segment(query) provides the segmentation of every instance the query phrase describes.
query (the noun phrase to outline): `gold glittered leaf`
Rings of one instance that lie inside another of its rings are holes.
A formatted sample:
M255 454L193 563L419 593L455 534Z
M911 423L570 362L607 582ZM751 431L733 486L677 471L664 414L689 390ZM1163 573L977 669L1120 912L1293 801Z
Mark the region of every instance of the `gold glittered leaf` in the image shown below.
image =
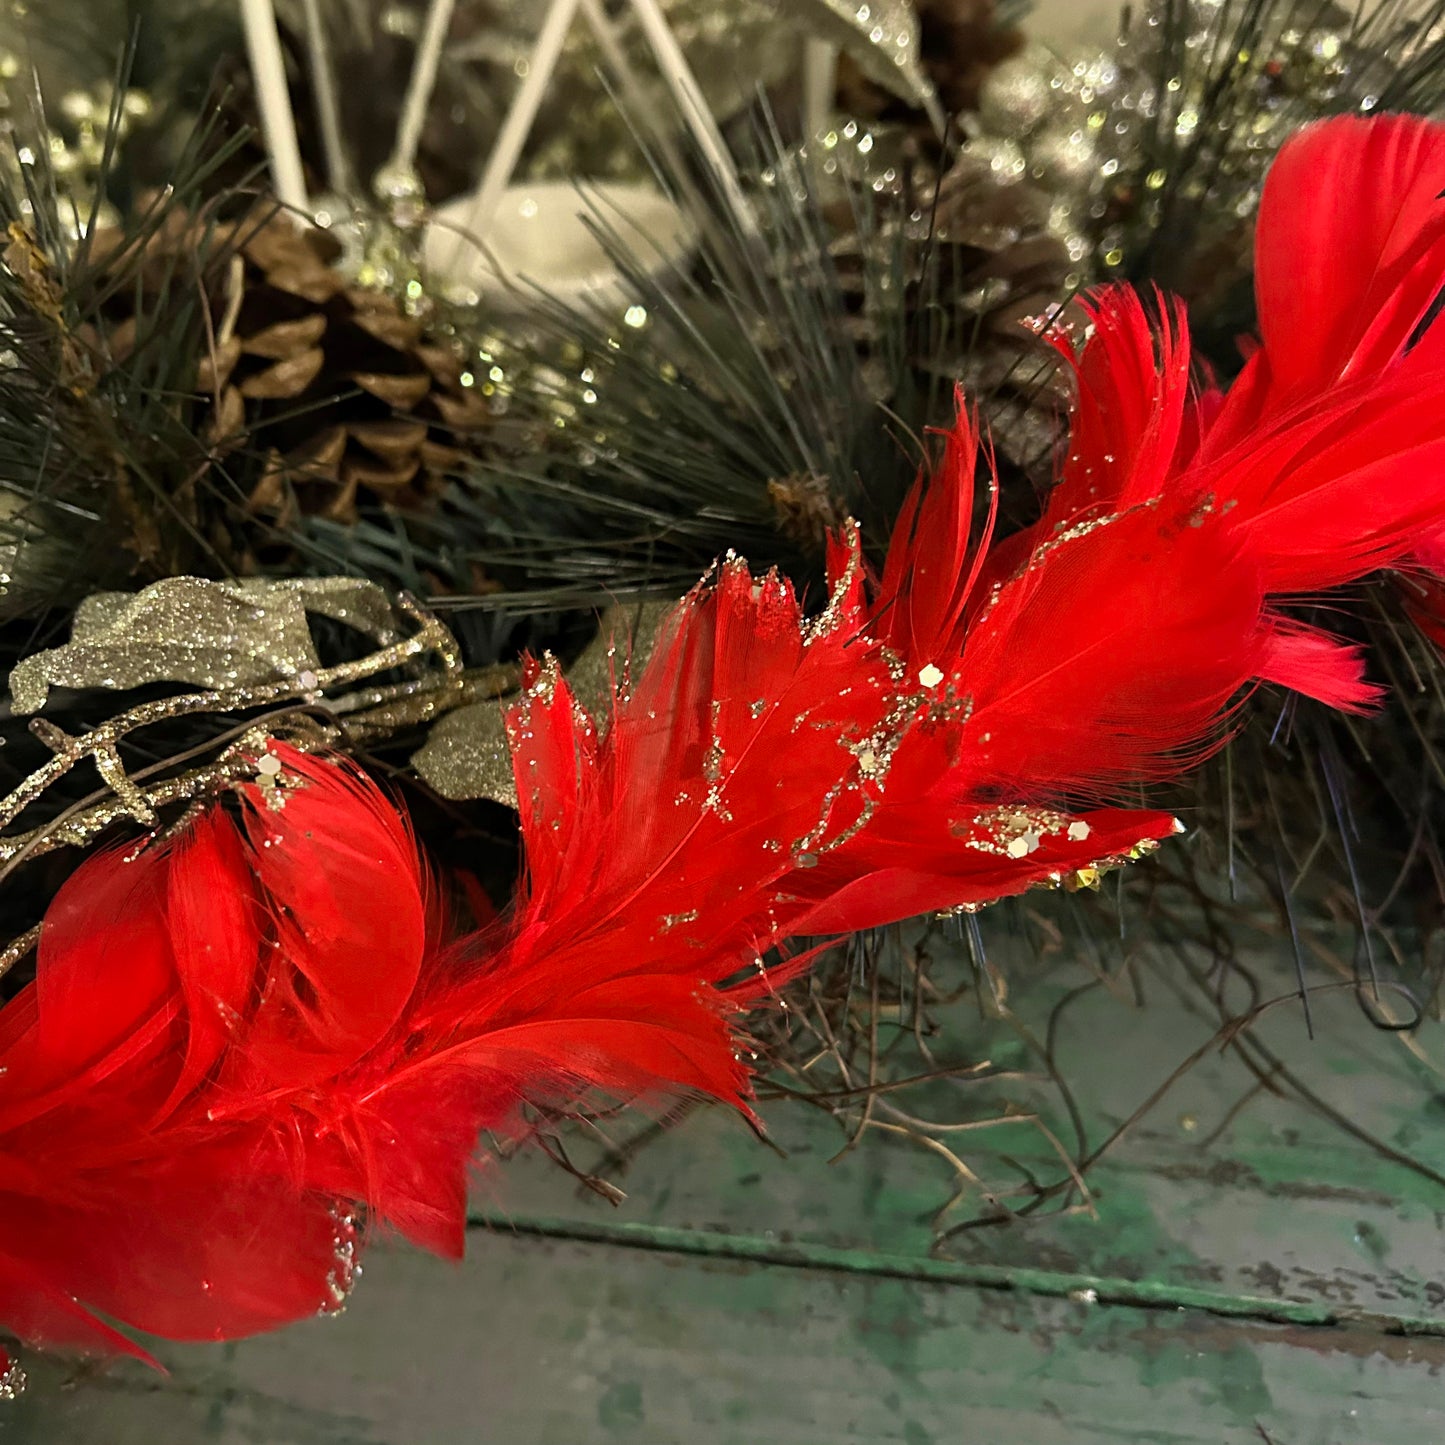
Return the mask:
M9 683L15 713L28 714L43 709L50 687L129 689L164 681L211 689L243 687L283 681L322 669L306 615L317 613L353 627L385 646L401 636L387 595L372 583L350 578L214 581L181 576L157 582L136 593L101 592L86 599L76 612L70 643L23 659L11 672Z
M411 761L418 775L441 796L453 800L489 799L516 808L517 798L504 722L504 702L486 701L459 708L441 717ZM624 668L635 678L650 657L662 621L675 604L652 602L611 608L602 617L598 635L566 672L575 699L595 715L609 703L614 672L621 678Z
M518 803L504 723L505 702L490 700L460 707L440 718L431 730L424 745L411 757L411 764L419 776L442 797L457 801L488 798L516 809Z

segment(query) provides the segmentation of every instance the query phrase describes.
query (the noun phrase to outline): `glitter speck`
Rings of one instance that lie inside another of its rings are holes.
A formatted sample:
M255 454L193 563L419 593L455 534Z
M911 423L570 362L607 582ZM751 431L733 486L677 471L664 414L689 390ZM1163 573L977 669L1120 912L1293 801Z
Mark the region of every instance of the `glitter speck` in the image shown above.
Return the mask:
M317 1313L323 1316L334 1316L343 1313L353 1288L362 1273L358 1259L358 1230L356 1216L347 1209L339 1205L332 1208L333 1230L333 1263L325 1282L326 1291Z
M926 688L936 688L943 680L945 674L934 664L930 663L926 665L919 671L918 678L920 684Z
M25 1372L17 1359L11 1356L7 1350L0 1348L0 1400L9 1401L17 1399L26 1390L27 1380Z
M282 766L280 758L273 754L267 752L258 760L257 769L262 776L274 778L281 772Z
M1075 842L1087 840L1090 835L1091 829L1088 823L1081 821L1076 821L1069 824L1067 834L1068 839Z

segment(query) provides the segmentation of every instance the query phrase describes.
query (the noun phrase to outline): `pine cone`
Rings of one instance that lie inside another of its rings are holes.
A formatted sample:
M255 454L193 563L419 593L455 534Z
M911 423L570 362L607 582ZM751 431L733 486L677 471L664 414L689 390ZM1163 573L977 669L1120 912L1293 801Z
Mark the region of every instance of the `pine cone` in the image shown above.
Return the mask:
M199 384L216 398L210 430L222 449L253 441L266 448L269 463L250 500L253 508L286 524L300 515L322 515L341 522L355 521L358 499L370 497L395 508L416 509L430 502L470 441L489 424L490 411L482 395L462 384L463 368L455 352L427 337L423 323L404 314L393 298L349 283L332 268L337 243L323 232L301 229L280 214L238 233L229 271L226 308L213 354L202 362Z
M999 454L1042 484L1047 481L1059 412L1068 404L1069 378L1053 348L1041 342L1029 320L1053 316L1068 295L1071 264L1065 245L1048 231L1048 199L1025 180L1002 180L984 159L965 151L940 179L917 159L913 138L885 127L866 133L870 141L867 156L873 169L854 175L847 196L823 207L833 233L828 250L847 303L849 332L858 344L875 349L881 335L902 323L917 371L947 382L959 381L982 406ZM898 178L881 192L870 181L877 172ZM887 282L896 273L906 278L901 293ZM870 201L864 225L859 225L863 198ZM846 156L839 169L857 169Z
M938 275L934 300L953 310L952 342L915 358L922 369L942 372L979 399L997 451L1042 486L1047 484L1059 415L1068 405L1071 381L1055 349L1039 339L1039 320L1066 326L1080 320L1075 305L1068 302L1072 264L1064 244L1048 230L1048 199L1024 180L1001 183L987 162L965 151L939 181L932 211Z
M177 215L151 241L143 275L158 291L186 272L177 258L198 250L204 253L200 283L212 321L214 344L198 365L197 388L211 399L203 430L219 459L251 452L263 458L258 477L252 468L247 511L277 532L310 515L350 524L367 503L412 511L430 506L467 449L490 426L491 410L481 394L463 383L465 368L452 348L427 335L423 322L406 315L392 297L351 284L331 266L340 248L325 232L301 228L281 212L254 214L209 228L197 218ZM249 540L240 547L241 559L277 561L273 542ZM109 333L112 351L131 342L124 318Z

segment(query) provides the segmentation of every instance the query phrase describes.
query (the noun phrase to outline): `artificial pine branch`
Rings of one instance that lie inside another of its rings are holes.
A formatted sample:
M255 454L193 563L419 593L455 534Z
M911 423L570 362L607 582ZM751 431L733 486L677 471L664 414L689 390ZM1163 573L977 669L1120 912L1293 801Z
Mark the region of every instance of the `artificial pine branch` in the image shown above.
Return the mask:
M0 216L8 242L0 272L0 337L7 365L0 369L0 501L9 586L0 604L0 619L38 618L106 582L192 570L221 572L227 564L197 505L198 482L211 464L209 449L192 422L196 367L206 345L208 317L197 279L205 263L206 237L162 279L160 300L138 304L122 338L108 317L116 295L141 292L139 274L149 239L167 224L176 207L225 204L206 190L229 148L204 119L191 133L179 156L170 187L124 220L119 238L99 254L95 222L101 196L125 188L124 160L114 143L123 99L118 86L94 201L87 206L62 185L50 166L45 121L37 98L27 141L16 140L16 174L0 173Z
M476 345L476 370L509 392L507 423L497 442L433 515L343 528L314 522L297 536L316 566L334 570L350 556L406 584L420 567L447 577L460 594L478 565L510 587L493 605L550 608L587 605L615 595L678 594L727 550L818 577L826 525L849 513L863 521L870 545L882 545L900 497L917 469L924 429L948 421L952 386L942 367L918 366L918 328L928 328L931 347L966 353L972 322L948 302L937 265L898 222L917 201L912 193L879 198L843 187L825 203L817 160L803 161L763 119L743 171L760 179L751 192L755 221L733 215L718 195L701 222L696 260L659 267L650 243L622 217L597 209L592 223L635 303L626 314L525 289L526 323L510 342L493 340L475 317L458 317L457 328ZM848 212L849 275L840 271L838 215Z

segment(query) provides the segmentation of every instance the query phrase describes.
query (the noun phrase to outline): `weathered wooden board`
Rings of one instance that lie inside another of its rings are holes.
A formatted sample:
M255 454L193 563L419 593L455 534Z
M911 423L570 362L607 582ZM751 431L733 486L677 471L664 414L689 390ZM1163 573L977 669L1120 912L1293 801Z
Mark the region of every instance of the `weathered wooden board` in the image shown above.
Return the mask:
M176 1373L166 1381L127 1367L56 1397L41 1380L5 1426L8 1438L57 1445L212 1442L222 1445L635 1445L831 1445L835 1442L968 1445L1260 1445L1259 1426L1282 1445L1377 1445L1445 1436L1445 1342L1285 1327L1185 1311L1117 1307L817 1269L783 1269L546 1239L481 1237L461 1271L407 1255L374 1259L363 1296L346 1316L238 1346L175 1352Z
M1234 1054L1210 1050L1089 1173L1095 1209L968 1230L936 1249L932 1219L956 1181L940 1156L879 1132L831 1164L842 1137L830 1119L793 1103L768 1110L781 1159L720 1110L699 1114L610 1174L630 1197L613 1209L541 1158L518 1160L482 1181L469 1260L460 1270L398 1250L375 1250L348 1314L240 1345L168 1350L169 1379L127 1366L75 1375L32 1359L32 1392L0 1415L0 1434L20 1445L212 1441L276 1445L584 1445L589 1442L815 1445L836 1441L1017 1445L1227 1445L1390 1445L1445 1440L1445 1184L1363 1142L1308 1103L1262 1089ZM1400 1154L1445 1164L1445 1086L1430 1054L1445 1043L1427 1028L1414 1046L1365 1026L1347 993L1316 998L1312 1042L1295 1005L1269 1015L1259 1034L1318 1101ZM1100 988L1076 998L1057 1021L1057 1060L1074 1085L1090 1142L1102 1140L1215 1033L1217 1018L1165 961L1145 974L1144 1008ZM1051 1178L1060 1162L1034 1124L1014 1121L955 1141L986 1184L1007 1183L1026 1165ZM998 957L1035 1021L1083 977L1079 965ZM945 1053L1009 1064L1010 1034L959 1006ZM1054 1093L1025 1079L975 1095L980 1119L1004 1107L1038 1108L1057 1133L1069 1129ZM1292 987L1292 964L1266 958L1255 965L1267 994ZM977 1197L961 1200L951 1220L980 1211Z
M1301 1100L1264 1090L1235 1054L1210 1050L1088 1174L1096 1210L970 1230L947 1241L946 1254L975 1266L1113 1278L1173 1299L1255 1297L1314 1311L1374 1312L1445 1329L1445 1183L1389 1159ZM555 1168L540 1159L519 1160L478 1197L486 1216L672 1227L920 1258L934 1255L934 1216L952 1193L956 1177L936 1153L871 1133L855 1151L833 1160L844 1138L834 1125L793 1104L768 1111L771 1137L788 1155L780 1161L722 1112L704 1114L640 1151L626 1173L608 1176L630 1193L621 1211L582 1190L559 1187ZM1412 1052L1397 1035L1368 1028L1352 995L1340 991L1313 1000L1313 1041L1294 1002L1269 1014L1257 1032L1321 1103L1398 1152L1445 1171L1445 1077L1431 1064L1429 1048L1445 1053L1445 1029L1428 1025ZM1101 988L1072 1002L1058 1029L1057 1063L1074 1087L1091 1142L1102 1141L1217 1032L1218 1017L1204 1013L1197 992L1169 988L1170 962L1146 976L1145 1006L1135 1007ZM986 1183L1010 1184L1025 1165L1047 1179L1063 1172L1054 1148L1031 1122L1021 1121L969 1135L954 1144ZM1029 1019L1043 1021L1054 1000L1081 982L1078 968L1066 962L1045 973L1000 954L1001 966L1023 981ZM955 1034L939 1055L1010 1063L1011 1036L957 1009ZM1037 1108L1060 1139L1069 1129L1054 1093L1024 1083L977 1097L977 1118L1006 1107ZM1254 964L1268 996L1294 988L1292 965L1283 958ZM948 1216L959 1222L981 1212L976 1197ZM946 1117L965 1116L955 1098Z

